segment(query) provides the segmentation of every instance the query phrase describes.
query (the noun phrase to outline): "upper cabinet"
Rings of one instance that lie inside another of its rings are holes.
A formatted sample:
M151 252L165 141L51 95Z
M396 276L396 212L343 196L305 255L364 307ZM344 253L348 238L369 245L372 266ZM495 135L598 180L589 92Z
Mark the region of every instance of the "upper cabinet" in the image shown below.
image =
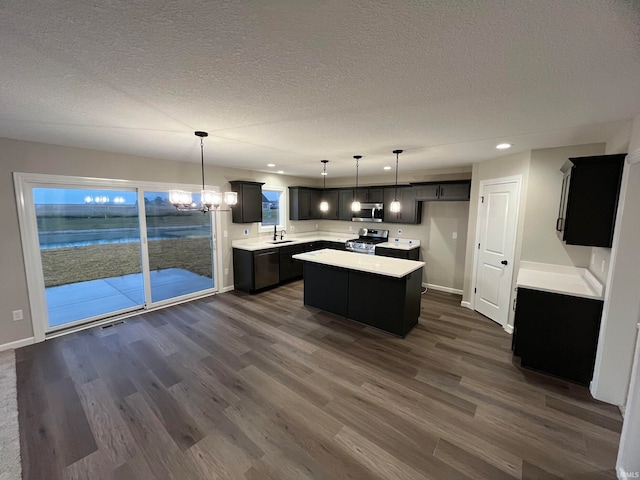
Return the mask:
M249 223L262 221L262 187L263 183L246 181L230 181L231 190L238 193L238 200L236 205L231 207L232 213L232 223Z
M611 248L624 162L626 154L587 157L570 158L561 169L564 174L559 212L556 224L556 229L560 238L568 244Z
M339 190L335 189L326 189L323 194L323 189L308 187L289 187L289 220L296 220L325 219L339 220L339 201ZM329 205L329 210L325 212L320 211L320 204L323 200L323 196Z
M391 223L417 224L421 223L422 213L422 204L416 201L413 187L409 186L397 186L397 198L401 205L400 212L390 212L391 203L396 196L396 187L388 187L384 189L384 222Z
M420 183L412 184L414 189L415 197L415 201L468 201L470 198L470 192L471 180L464 180L462 181L430 182L426 183Z
M355 193L355 197L362 203L383 203L384 199L384 187L373 187L369 188L365 187L359 187Z

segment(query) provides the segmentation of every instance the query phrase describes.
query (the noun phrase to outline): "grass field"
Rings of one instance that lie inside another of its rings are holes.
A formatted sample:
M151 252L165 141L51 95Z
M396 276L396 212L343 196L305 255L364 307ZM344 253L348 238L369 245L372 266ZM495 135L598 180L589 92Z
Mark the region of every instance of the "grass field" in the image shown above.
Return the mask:
M79 247L73 247L41 250L41 256L45 283L45 287L56 286L85 281L118 276L141 272L141 263L140 248L138 242L126 243L103 244ZM149 251L150 269L155 270L170 268L180 268L212 279L211 247L209 238L201 238L187 238L149 241L148 246Z

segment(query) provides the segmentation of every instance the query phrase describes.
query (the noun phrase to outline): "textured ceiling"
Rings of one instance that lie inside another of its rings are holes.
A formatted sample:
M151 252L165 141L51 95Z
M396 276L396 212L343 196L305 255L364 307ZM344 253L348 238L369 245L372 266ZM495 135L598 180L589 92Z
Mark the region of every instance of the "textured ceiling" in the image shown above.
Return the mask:
M1 0L0 13L0 137L5 137L194 162L200 161L195 130L206 130L205 161L212 164L267 171L267 162L292 175L319 176L321 159L330 159L328 170L333 177L353 174L353 154L362 154L361 174L380 174L383 165L393 163L392 149L404 148L400 169L413 170L465 165L500 155L494 146L503 140L515 144L509 152L607 140L630 119L640 114L640 0L432 1L419 0L229 1L59 0Z

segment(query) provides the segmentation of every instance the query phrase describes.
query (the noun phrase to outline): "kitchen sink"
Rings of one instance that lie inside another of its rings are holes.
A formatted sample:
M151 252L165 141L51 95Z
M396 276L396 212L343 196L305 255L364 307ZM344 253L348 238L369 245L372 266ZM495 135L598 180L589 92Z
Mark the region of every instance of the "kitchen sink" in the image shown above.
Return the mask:
M295 240L281 240L277 241L273 241L267 243L274 244L280 244L293 242Z

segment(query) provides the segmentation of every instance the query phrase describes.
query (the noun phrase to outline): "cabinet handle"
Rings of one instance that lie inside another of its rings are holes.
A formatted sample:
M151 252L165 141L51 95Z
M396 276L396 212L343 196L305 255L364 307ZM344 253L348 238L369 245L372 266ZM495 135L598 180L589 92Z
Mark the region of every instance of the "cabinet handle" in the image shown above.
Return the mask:
M438 197L440 197L444 196L444 189L441 185L439 188L439 192Z
M507 264L508 266L508 262L507 260L503 260L502 262L501 260L501 264L506 266Z
M559 217L556 222L556 231L562 231L562 220L564 220L560 217Z

